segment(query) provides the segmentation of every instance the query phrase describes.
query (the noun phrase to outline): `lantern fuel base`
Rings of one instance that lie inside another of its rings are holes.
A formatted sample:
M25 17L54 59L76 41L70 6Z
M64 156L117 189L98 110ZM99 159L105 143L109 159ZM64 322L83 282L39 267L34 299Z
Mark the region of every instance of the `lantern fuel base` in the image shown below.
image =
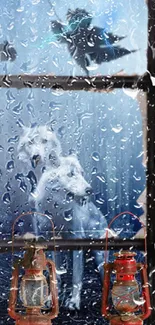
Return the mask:
M150 298L148 285L147 272L147 266L144 264L137 263L134 257L136 254L132 252L127 252L123 251L120 253L115 253L114 255L116 258L113 263L105 263L104 268L104 281L103 285L102 308L102 315L108 319L109 319L111 325L143 325L143 320L149 317L151 313ZM117 314L110 314L108 304L108 299L110 287L110 276L112 272L116 274L116 279L114 282L112 290L112 301ZM142 280L142 297L140 297L139 288L138 284L135 277L137 271L140 271Z
M47 260L43 251L43 247L39 246L39 244L30 244L26 249L23 261L14 265L13 270L11 286L9 302L8 312L11 318L16 319L16 325L51 325L51 320L55 318L58 314L58 298L56 282L56 275L55 264L51 260ZM25 274L22 278L20 286L20 298L22 302L24 307L24 311L20 310L18 313L16 310L16 305L18 293L18 288L19 268L21 265L24 269ZM45 306L45 303L48 299L50 293L52 305L52 311L47 312L43 307ZM47 269L48 267L50 278L50 282L49 289L46 279L42 272Z

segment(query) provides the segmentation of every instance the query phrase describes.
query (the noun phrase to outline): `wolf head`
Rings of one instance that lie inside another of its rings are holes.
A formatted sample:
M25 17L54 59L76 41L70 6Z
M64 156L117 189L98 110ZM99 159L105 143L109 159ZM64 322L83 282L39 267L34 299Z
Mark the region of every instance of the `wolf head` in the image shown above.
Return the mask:
M33 167L35 168L39 162L40 161L41 161L46 164L45 165L49 164L52 159L56 161L61 153L61 147L60 143L55 134L48 126L44 125L45 126L25 127L23 129L23 133L20 139L17 150L18 150L19 155L18 156L21 161L29 163L31 161Z
M82 167L79 162L77 157L75 154L71 154L70 156L64 157L61 158L61 163L59 171L59 181L62 187L68 192L69 192L75 196L79 197L83 197L91 194L92 192L91 186L88 183L85 179L83 174L84 174Z
M82 198L90 195L92 191L91 187L85 179L83 175L83 170L76 156L72 154L66 157L60 155L59 164L57 167L51 165L49 169L43 173L41 178L35 191L33 195L38 202L42 201L45 196L51 197L59 203L59 205L64 205L65 203L61 197L67 197L70 202L70 200Z

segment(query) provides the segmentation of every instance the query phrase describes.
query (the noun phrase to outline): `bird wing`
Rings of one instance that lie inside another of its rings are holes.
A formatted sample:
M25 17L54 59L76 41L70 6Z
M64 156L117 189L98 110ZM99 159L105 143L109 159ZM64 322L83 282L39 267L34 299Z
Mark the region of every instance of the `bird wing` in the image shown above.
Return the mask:
M97 49L96 47L96 51L94 51L91 53L89 53L91 60L98 64L100 64L104 62L108 62L114 60L115 60L126 55L136 52L136 50L131 50L131 51L125 48L118 46L108 46L103 48Z
M118 42L124 38L124 36L118 36L111 33L106 32L106 30L102 28L95 26L90 30L88 28L87 35L87 39L91 46L91 43L95 45L93 46L100 47L105 47L109 46Z

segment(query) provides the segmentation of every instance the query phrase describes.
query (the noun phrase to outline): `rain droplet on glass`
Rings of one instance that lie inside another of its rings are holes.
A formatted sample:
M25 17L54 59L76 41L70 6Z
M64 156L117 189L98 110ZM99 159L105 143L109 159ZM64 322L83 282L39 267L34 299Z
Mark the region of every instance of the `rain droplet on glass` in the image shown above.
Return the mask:
M95 161L99 161L100 160L100 156L98 152L93 152L92 157L93 160Z

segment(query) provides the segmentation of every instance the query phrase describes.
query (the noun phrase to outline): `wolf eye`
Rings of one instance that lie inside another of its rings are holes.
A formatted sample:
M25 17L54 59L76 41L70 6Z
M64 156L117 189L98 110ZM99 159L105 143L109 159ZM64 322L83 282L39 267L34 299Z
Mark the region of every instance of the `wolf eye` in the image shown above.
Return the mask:
M44 144L47 143L47 139L42 139L42 143Z

